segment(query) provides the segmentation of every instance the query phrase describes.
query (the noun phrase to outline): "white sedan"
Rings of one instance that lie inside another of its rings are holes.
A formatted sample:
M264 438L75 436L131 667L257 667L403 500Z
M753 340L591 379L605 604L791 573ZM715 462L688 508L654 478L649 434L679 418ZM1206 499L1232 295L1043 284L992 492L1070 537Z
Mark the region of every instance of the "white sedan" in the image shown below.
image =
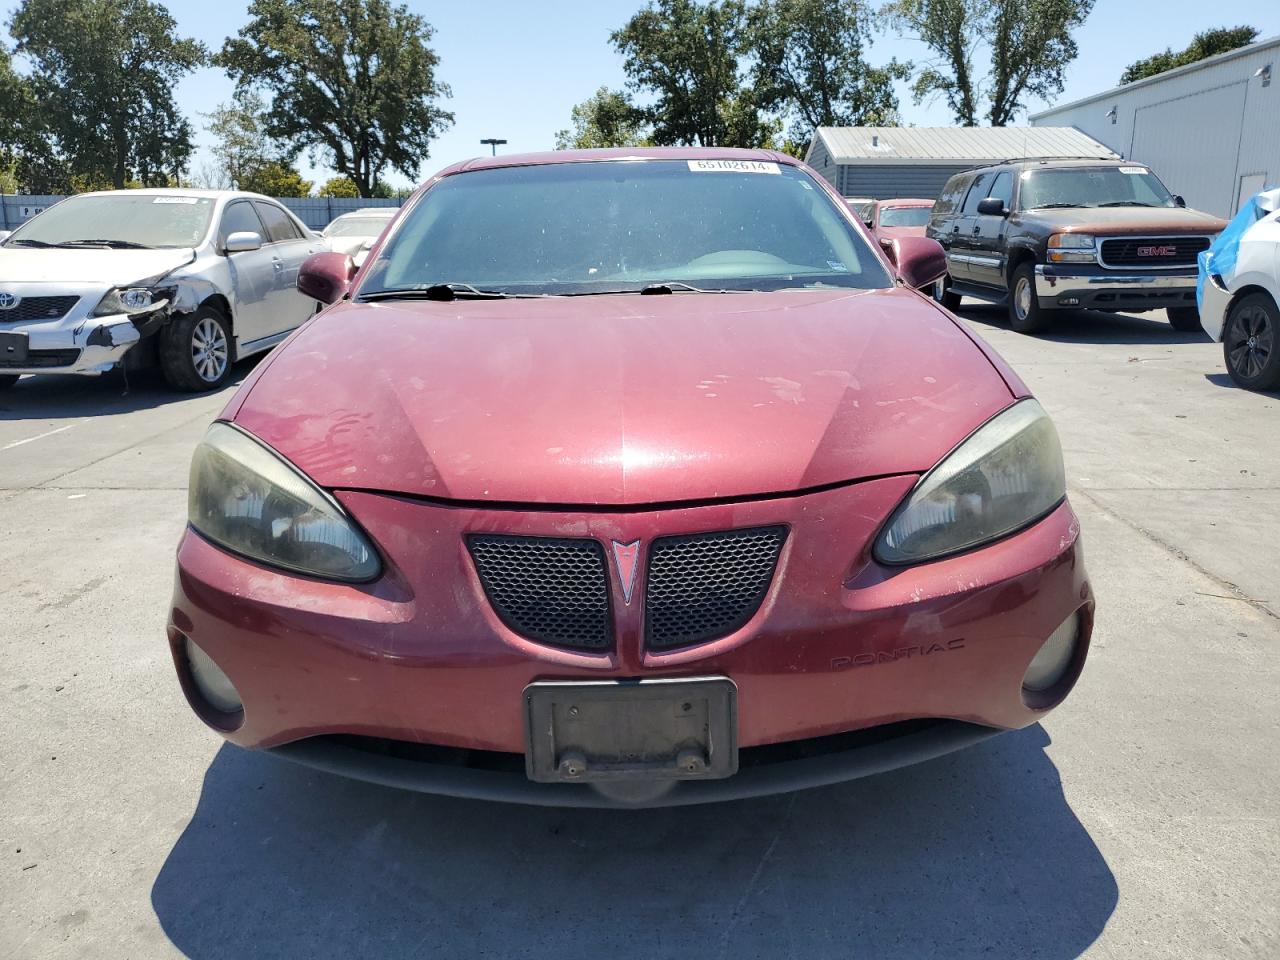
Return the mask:
M351 256L356 266L362 266L367 254L390 221L400 211L395 207L375 207L359 209L335 218L324 230L322 234L330 250Z
M1201 255L1201 324L1214 341L1223 342L1225 365L1234 383L1251 390L1280 390L1280 188L1255 196L1208 251Z
M301 264L310 254L324 250L324 243L283 206L264 196L239 192L162 189L87 193L64 199L0 239L0 390L14 385L21 374L100 374L122 364L130 368L158 362L170 386L187 391L212 389L227 381L234 360L271 348L314 313L317 305L297 292L294 284Z

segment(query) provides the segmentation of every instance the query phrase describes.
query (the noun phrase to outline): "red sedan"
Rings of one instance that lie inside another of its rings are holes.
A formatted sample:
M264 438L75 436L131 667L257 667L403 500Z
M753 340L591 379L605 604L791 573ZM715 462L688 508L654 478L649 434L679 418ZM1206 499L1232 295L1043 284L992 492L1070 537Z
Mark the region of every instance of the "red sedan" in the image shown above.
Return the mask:
M864 223L882 245L904 237L924 237L935 201L926 199L892 199L874 201L866 211Z
M254 370L196 450L167 633L181 684L196 714L230 741L369 780L446 794L568 805L695 803L831 783L917 761L1038 720L1074 687L1088 648L1094 609L1054 426L1017 376L983 343L919 291L946 270L933 240L899 238L888 257L870 245L842 199L800 162L768 151L652 149L483 158L446 168L410 200L357 273L345 254L319 254L302 269L300 289L330 304Z

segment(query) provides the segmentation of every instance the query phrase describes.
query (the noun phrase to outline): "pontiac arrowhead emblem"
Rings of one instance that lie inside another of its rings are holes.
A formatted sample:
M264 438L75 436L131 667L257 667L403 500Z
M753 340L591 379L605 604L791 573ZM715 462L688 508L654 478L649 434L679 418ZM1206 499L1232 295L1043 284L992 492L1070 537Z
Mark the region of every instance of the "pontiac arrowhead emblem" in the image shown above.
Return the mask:
M630 604L636 579L640 539L627 544L623 544L616 541L612 541L612 549L625 603Z

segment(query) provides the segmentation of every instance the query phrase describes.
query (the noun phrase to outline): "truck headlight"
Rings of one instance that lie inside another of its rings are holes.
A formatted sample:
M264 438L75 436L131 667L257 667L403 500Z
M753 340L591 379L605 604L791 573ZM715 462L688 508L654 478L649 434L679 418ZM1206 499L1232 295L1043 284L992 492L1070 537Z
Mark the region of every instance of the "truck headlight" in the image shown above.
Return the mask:
M988 421L923 477L889 521L875 544L875 555L882 563L896 565L915 563L967 550L1011 533L1044 517L1065 498L1065 476L1059 440L1051 420L1034 399L1020 401Z
M166 306L173 293L173 288L156 288L141 286L115 288L107 292L91 315L97 317L124 314L134 315L149 312Z
M338 503L280 456L238 428L215 421L196 450L191 466L189 492L189 524L207 539L231 551L263 563L322 578L354 582L367 581L379 575L379 556L362 532L352 523Z
M1047 258L1049 262L1096 262L1095 236L1090 234L1076 233L1057 233L1051 235L1047 242Z

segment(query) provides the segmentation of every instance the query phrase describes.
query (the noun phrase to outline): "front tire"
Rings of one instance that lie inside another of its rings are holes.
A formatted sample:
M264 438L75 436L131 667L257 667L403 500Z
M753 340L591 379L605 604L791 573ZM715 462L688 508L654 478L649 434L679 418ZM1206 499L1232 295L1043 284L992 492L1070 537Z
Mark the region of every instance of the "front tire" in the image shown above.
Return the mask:
M1202 332L1199 310L1195 307L1166 308L1167 319L1174 330L1182 332Z
M174 389L186 392L197 392L215 389L223 385L230 376L233 358L229 323L219 310L203 305L193 313L175 316L160 332L159 353L161 370L168 384Z
M1223 337L1224 360L1231 379L1240 387L1256 391L1266 391L1280 388L1280 311L1270 297L1263 293L1252 293L1238 300L1229 310Z
M961 304L962 297L951 290L949 275L945 275L934 282L932 295L936 302L940 303L944 308L953 313L958 310Z
M1011 328L1016 332L1027 334L1040 332L1048 328L1051 319L1047 311L1040 307L1035 286L1035 264L1029 260L1018 266L1014 271L1009 296L1009 315Z

